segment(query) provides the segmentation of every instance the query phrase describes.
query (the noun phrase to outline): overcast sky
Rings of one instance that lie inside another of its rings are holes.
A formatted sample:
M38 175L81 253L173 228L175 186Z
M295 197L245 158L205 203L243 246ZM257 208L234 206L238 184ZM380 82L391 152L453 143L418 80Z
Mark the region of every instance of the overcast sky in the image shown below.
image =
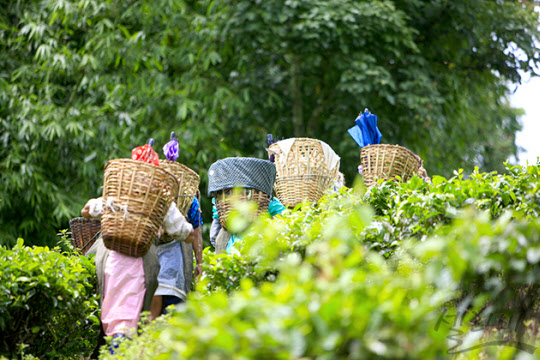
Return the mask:
M513 105L524 109L526 113L521 119L523 129L516 135L516 144L524 148L524 151L519 153L519 163L525 165L527 161L531 164L535 164L537 157L540 157L540 77L535 77L526 81L519 85L517 91L512 95L511 100Z

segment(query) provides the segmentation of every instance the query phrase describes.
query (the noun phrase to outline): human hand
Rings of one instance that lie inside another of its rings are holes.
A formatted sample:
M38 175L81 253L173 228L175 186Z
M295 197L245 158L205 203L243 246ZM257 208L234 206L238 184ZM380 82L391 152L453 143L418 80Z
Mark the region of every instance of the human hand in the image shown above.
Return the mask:
M85 205L81 211L81 213L82 217L87 218L91 218L90 213L90 199Z
M202 275L203 270L202 265L203 264L198 264L195 266L194 273L196 279L201 275Z

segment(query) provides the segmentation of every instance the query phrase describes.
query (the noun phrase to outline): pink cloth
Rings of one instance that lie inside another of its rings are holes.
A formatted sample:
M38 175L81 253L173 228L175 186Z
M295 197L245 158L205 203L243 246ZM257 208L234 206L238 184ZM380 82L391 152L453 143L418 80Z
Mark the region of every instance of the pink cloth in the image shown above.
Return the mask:
M104 282L101 319L106 336L111 336L117 334L133 335L137 328L143 304L145 292L145 276L142 256L138 258L124 255L115 251L110 251L105 265Z

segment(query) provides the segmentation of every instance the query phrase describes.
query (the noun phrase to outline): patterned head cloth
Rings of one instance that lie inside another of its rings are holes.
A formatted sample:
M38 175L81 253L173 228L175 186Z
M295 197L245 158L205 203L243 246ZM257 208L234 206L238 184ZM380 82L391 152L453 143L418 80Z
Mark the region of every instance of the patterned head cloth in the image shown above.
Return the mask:
M209 186L208 195L211 196L213 192L236 187L251 188L261 191L271 196L276 176L276 172L275 165L269 161L254 158L232 157L219 160L211 165L208 173L209 179Z

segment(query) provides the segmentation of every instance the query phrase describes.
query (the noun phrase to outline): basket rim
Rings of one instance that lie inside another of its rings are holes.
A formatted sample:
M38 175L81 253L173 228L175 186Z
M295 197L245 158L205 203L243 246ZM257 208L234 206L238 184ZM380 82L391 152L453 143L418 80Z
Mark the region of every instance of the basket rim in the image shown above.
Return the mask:
M317 141L325 144L329 146L330 146L329 144L322 140L314 138L304 137L290 137L292 138L282 139L277 141L270 145L269 148L275 145L279 144L279 142L292 139L304 141ZM331 148L333 149L332 146Z
M186 165L175 161L166 160L164 159L160 159L159 161L161 167L161 163L168 165L173 166L181 167L182 169L191 175L197 178L199 181L200 183L200 176L197 172L190 168Z
M420 161L416 158L416 154L411 150L405 147L400 145L382 144L371 144L373 145L368 145L361 148L360 155L362 158L362 152L372 150L377 150L377 148L385 147L386 148L397 148L406 152L413 157L418 164L418 167L420 167Z
M125 158L121 158L117 159L112 159L107 162L104 168L105 172L109 166L111 166L116 163L126 163L141 167L146 167L152 169L152 168L158 171L165 172L167 176L168 175L174 179L174 181L177 185L179 188L179 184L178 181L174 175L170 172L159 166L138 160L136 160Z

